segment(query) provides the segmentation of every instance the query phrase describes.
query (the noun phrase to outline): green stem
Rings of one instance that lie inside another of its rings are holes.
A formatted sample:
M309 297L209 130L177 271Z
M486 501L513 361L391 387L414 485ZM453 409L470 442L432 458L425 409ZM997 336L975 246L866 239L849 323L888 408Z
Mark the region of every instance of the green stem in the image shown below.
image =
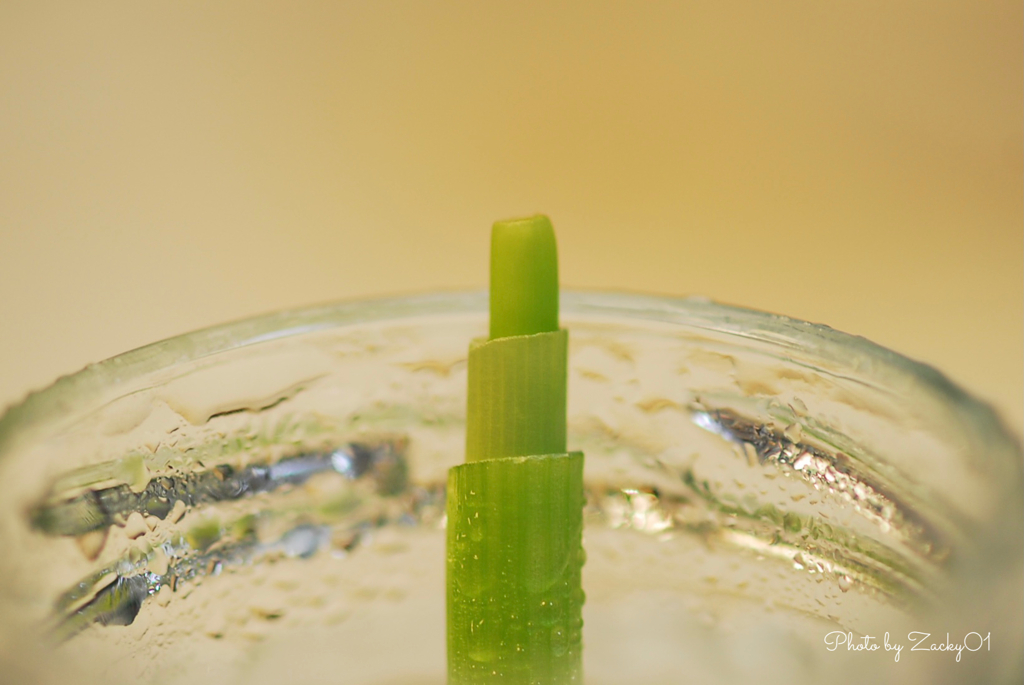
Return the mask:
M563 330L485 341L474 341L470 348L468 363L467 424L466 462L505 457L564 453L566 449L566 390L568 333Z
M582 550L583 454L570 454L508 458L463 464L450 470L448 484L448 652L450 685L466 685L501 681L519 685L576 683L580 672L583 593L581 587Z
M470 348L467 419L467 462L450 470L448 482L447 535L449 685L468 685L497 682L552 685L581 682L583 453L566 453L567 332L558 328L558 287L556 251L553 230L546 216L496 223L492 232L491 341L476 341Z
M496 222L492 229L491 256L490 319L490 340L559 330L558 319L559 295L556 242L552 225L547 217L538 215L528 218Z

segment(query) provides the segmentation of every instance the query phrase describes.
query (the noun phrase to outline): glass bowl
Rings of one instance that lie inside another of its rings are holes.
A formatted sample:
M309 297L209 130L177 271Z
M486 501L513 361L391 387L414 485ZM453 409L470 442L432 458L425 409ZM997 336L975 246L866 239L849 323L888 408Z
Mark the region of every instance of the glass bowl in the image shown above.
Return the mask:
M0 667L15 683L444 683L444 486L447 469L463 460L467 344L487 330L485 293L445 293L339 304L277 313L173 338L88 367L10 409L0 423ZM563 326L570 330L569 448L586 452L584 667L587 683L762 682L1013 682L1022 673L1024 510L1021 446L990 411L933 370L866 341L819 325L699 300L571 291L562 297Z

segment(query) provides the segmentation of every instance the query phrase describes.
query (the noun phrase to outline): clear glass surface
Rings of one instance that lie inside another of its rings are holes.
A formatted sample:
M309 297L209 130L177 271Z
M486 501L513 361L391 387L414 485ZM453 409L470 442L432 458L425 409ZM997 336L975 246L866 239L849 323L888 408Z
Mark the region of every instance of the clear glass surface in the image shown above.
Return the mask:
M486 294L452 293L340 304L279 313L183 335L89 367L12 407L0 421L0 665L11 682L64 683L444 683L444 486L446 469L463 461L466 369L468 342L486 332ZM1019 681L1024 630L1024 483L1021 447L990 411L930 368L826 327L708 302L621 294L564 293L561 316L570 333L569 448L586 452L584 663L587 683L664 682L1010 682ZM960 653L911 652L911 630L968 646ZM855 642L903 644L898 664L892 650L828 649L827 636L850 633Z

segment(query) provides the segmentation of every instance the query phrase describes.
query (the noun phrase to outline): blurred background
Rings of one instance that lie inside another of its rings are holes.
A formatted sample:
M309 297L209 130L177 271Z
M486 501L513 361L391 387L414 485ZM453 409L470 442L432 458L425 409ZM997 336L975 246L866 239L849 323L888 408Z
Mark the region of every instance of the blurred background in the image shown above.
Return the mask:
M1021 2L717 2L713 3L379 2L58 3L4 0L0 16L0 407L91 362L179 333L280 308L371 295L486 286L489 226L495 219L541 211L552 217L559 235L563 283L570 286L707 297L832 325L936 366L975 394L994 403L1018 435L1024 422L1024 19Z

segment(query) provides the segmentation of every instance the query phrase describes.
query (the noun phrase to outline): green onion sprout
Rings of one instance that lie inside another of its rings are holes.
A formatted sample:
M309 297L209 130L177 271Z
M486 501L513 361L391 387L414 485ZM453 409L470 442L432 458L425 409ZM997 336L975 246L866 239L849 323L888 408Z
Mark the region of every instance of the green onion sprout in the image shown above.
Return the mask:
M557 254L553 227L545 216L497 222L492 230L490 339L474 341L469 350L466 462L449 470L447 498L447 633L449 685L503 682L528 685L559 685L582 682L582 564L583 454L566 450L567 331L559 329Z

